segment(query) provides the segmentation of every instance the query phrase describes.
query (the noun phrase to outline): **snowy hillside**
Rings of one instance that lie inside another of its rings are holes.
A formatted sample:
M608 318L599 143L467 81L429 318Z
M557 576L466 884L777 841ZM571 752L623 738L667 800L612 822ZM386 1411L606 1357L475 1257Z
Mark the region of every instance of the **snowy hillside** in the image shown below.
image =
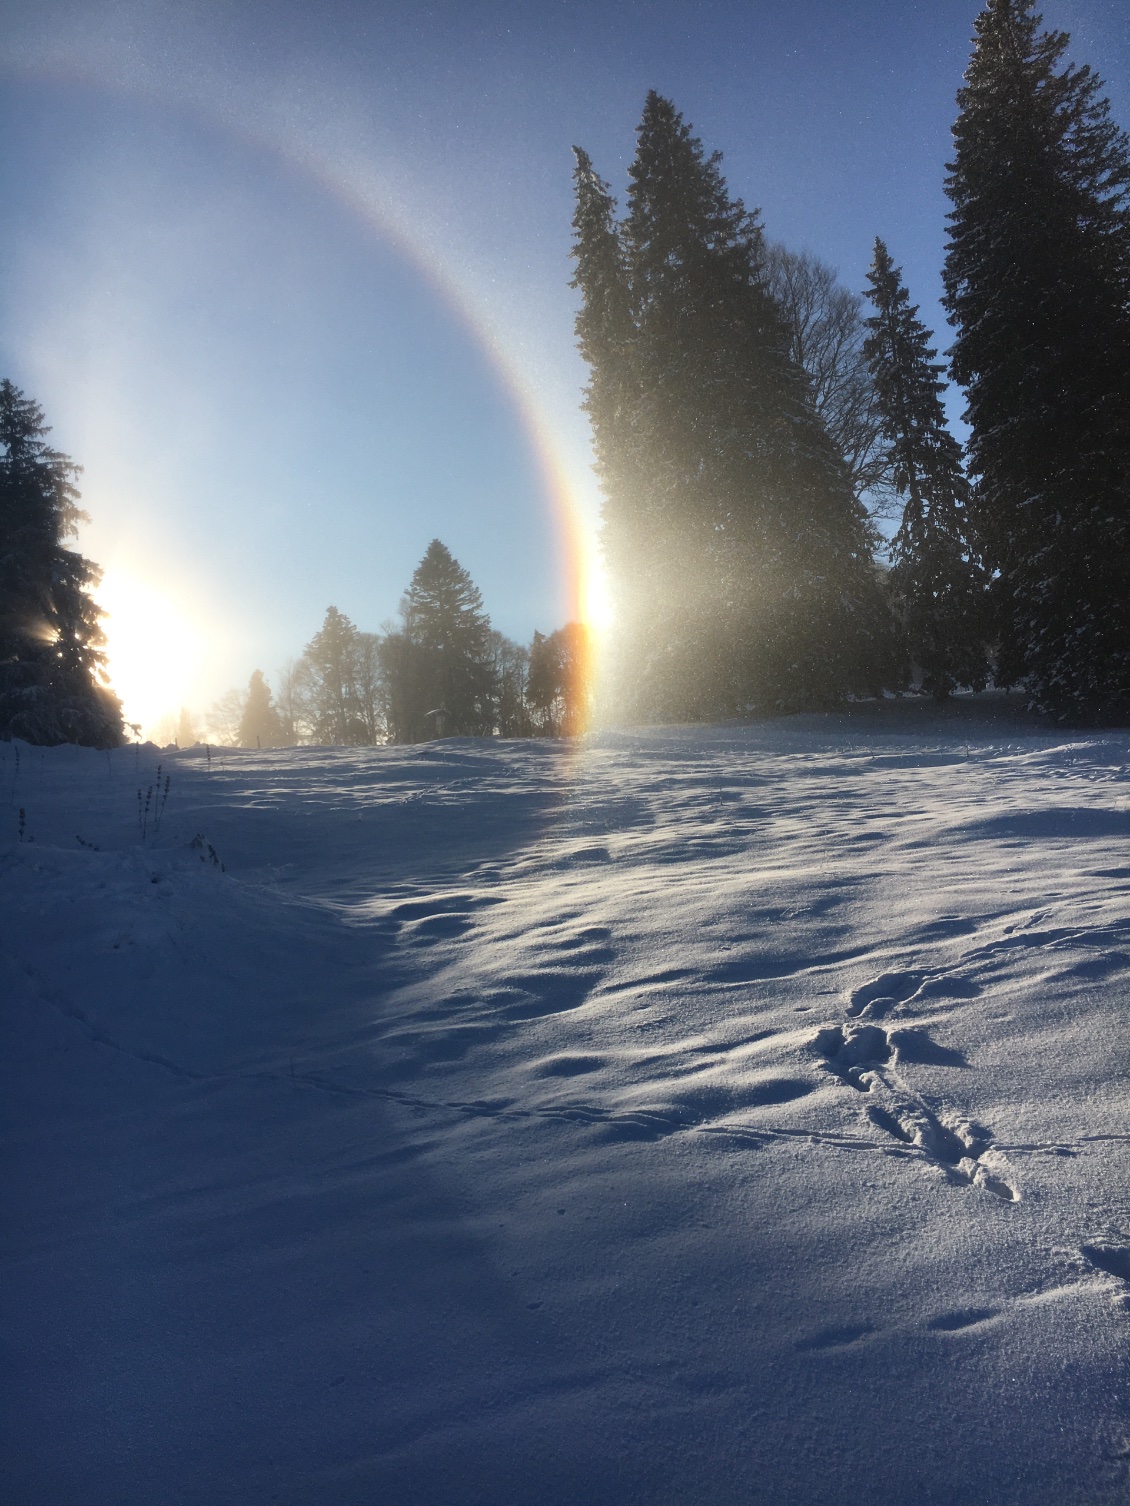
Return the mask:
M14 1506L372 1506L581 1506L585 1503L1088 1506L1130 1499L1130 800L1128 735L1037 731L993 701L938 711L913 705L737 727L598 734L582 745L449 741L402 749L104 753L0 744L0 983L4 1004L4 1500Z

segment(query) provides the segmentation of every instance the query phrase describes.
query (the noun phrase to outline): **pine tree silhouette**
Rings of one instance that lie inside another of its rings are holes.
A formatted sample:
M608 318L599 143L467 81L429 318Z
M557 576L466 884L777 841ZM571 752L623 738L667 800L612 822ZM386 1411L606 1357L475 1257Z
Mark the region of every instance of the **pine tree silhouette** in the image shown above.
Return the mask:
M584 298L576 329L592 374L587 399L605 501L603 544L617 603L620 708L634 715L690 717L833 703L850 692L875 690L890 673L887 616L875 577L868 526L843 463L814 411L807 377L791 356L785 320L759 275L761 233L757 218L726 192L718 153L708 156L670 102L653 92L647 98L630 175L627 217L617 224L612 198L584 153L577 152L576 278Z
M417 568L403 602L404 672L408 682L399 741L417 741L437 735L490 735L495 728L496 679L492 663L489 619L483 609L481 594L469 575L440 540L434 538Z
M238 744L244 748L271 748L277 746L281 740L281 727L278 713L274 705L271 691L261 670L255 670L251 675L238 730Z
M356 684L356 664L360 643L360 635L354 623L334 606L329 606L321 627L304 650L303 659L308 667L315 739L319 742L338 745L356 745L367 740L359 725L360 720Z
M990 0L977 19L974 51L958 101L954 158L945 187L953 203L945 271L946 307L959 332L952 349L952 375L968 392L969 467L976 484L970 511L986 563L995 573L1001 635L1000 677L1026 682L1038 703L1062 717L1130 717L1130 152L1091 69L1064 63L1067 34L1044 31L1030 0Z
M865 321L871 333L863 346L871 367L894 484L905 501L901 524L892 544L891 586L906 623L909 653L922 671L922 689L942 700L959 684L982 690L986 681L986 577L970 548L966 510L969 488L962 469L959 447L947 427L940 394L945 389L934 347L883 241L876 239L873 265L868 277L875 314Z
M571 622L546 636L535 630L529 657L527 697L531 709L537 715L542 733L549 736L574 736L585 731L589 718L589 696L591 679L589 671L591 648L587 631L582 623Z
M102 577L96 566L63 543L86 517L79 509L75 479L81 470L67 456L50 448L42 437L50 431L38 405L6 379L0 383L0 737L19 737L42 744L72 742L100 747L117 746L123 739L120 702L105 683L105 656L99 609L89 593Z

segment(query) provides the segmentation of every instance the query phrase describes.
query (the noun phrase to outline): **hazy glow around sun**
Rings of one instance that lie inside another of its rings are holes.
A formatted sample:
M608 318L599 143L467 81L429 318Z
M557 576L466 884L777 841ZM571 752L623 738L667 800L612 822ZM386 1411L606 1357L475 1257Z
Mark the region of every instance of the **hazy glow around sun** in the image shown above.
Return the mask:
M117 566L108 568L94 596L106 614L103 619L110 683L123 702L123 714L127 723L140 725L142 738L153 735L160 720L191 704L197 676L206 661L207 647L204 636L170 596Z
M594 530L581 546L583 552L581 585L579 594L581 616L589 630L598 641L608 634L614 621L608 580Z

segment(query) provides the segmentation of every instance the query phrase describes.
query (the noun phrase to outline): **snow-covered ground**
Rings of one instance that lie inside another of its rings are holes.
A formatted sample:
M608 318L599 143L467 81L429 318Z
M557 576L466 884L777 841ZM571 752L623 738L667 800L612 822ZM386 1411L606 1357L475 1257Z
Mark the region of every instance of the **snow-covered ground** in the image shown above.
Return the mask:
M938 711L909 703L749 726L599 733L580 745L446 741L408 749L101 753L0 744L0 984L4 1001L3 1500L11 1506L432 1506L577 1506L628 1503L1092 1506L1130 1500L1130 795L1127 735L1039 731L991 699Z

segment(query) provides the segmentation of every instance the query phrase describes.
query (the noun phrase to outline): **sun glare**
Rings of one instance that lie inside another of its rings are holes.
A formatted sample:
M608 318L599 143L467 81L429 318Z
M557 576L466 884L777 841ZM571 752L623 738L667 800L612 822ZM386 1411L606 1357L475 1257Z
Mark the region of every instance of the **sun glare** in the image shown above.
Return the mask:
M581 594L581 609L583 619L590 632L597 640L601 640L609 631L612 623L612 608L607 576L595 542L585 563Z
M102 625L107 639L108 671L112 687L121 698L126 723L139 725L143 737L152 735L159 720L187 703L205 652L202 637L170 597L118 568L108 569L95 595L105 614Z

